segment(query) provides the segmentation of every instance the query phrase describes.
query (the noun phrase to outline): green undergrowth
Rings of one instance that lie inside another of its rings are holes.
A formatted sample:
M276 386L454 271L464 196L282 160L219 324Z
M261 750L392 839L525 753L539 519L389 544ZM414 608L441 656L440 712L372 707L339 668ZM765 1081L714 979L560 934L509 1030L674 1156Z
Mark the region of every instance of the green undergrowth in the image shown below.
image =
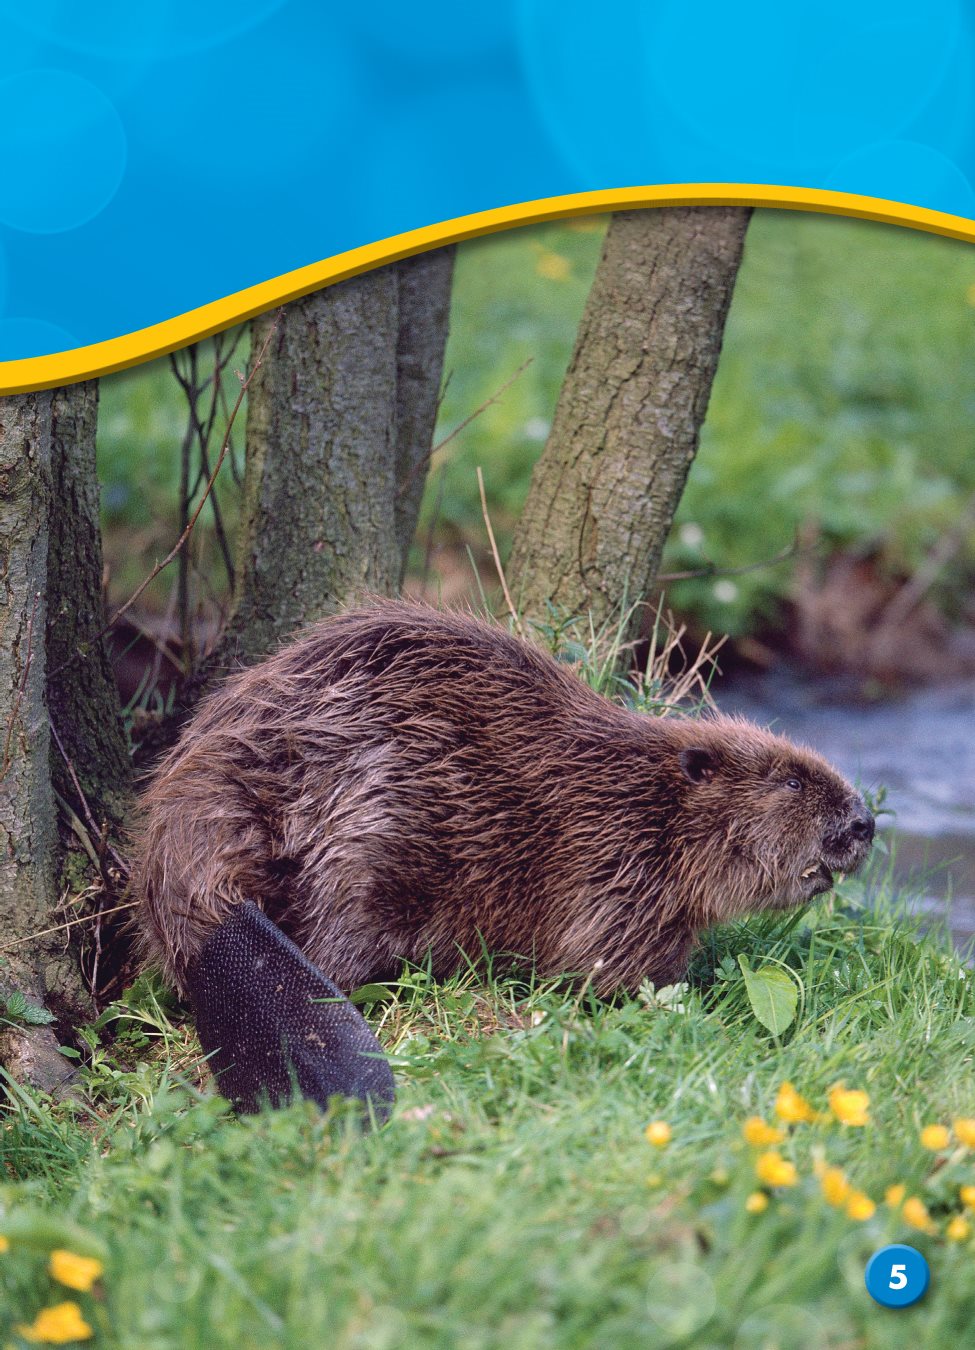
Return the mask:
M0 1296L0 1343L16 1345L40 1309L72 1299L98 1347L242 1347L911 1346L963 1344L970 1322L975 1246L946 1236L963 1184L975 1184L975 1155L954 1142L934 1153L919 1141L924 1125L974 1116L972 984L944 934L925 934L892 908L878 873L803 915L768 916L713 931L696 954L686 986L601 1003L579 982L546 982L479 964L443 984L414 969L390 986L368 987L359 999L393 1059L400 1099L389 1125L364 1135L348 1110L324 1116L307 1106L237 1120L203 1082L190 1030L150 983L142 982L89 1038L94 1052L75 1099L56 1104L10 1086L2 1128ZM862 1287L865 1258L880 1245L900 1239L923 1249L932 1267L932 1288L918 1307L894 1313L874 1306ZM756 1019L737 959L743 953L753 967L785 969L800 991L795 1022L777 1038ZM764 1187L754 1169L763 1150L744 1142L742 1124L757 1115L786 1134L772 1151L797 1168L795 1185ZM100 1260L105 1271L89 1293L66 1290L46 1272L55 1247ZM865 1221L827 1203L814 1168L834 1164L877 1208ZM826 1106L836 1083L869 1093L869 1124L841 1124ZM787 1081L816 1109L817 1120L790 1126L776 1119L774 1103ZM883 1196L896 1183L928 1209L923 1232ZM670 1142L654 1147L644 1134L650 1121L669 1125ZM768 1200L762 1213L745 1208L756 1192Z
M966 432L973 411L968 373L975 355L975 252L970 245L895 227L800 212L756 211L749 228L700 443L664 558L663 572L705 572L667 587L674 610L695 620L697 628L738 635L778 624L796 583L797 558L728 577L706 575L708 569L747 568L787 551L799 532L803 549L861 555L882 576L909 576L946 531L962 527L967 501L975 485L975 458ZM526 358L534 358L522 375L433 460L420 533L434 520L463 538L480 541L483 535L475 469L482 465L491 516L504 553L545 441L602 241L595 221L574 230L564 222L472 241L459 251L446 368L450 371L438 436L453 428L495 393ZM956 614L970 588L975 552L967 536L937 578L932 594L948 614Z
M879 224L792 212L758 211L751 222L701 441L664 559L664 573L750 567L786 551L801 530L805 549L816 536L821 555L843 551L866 557L880 574L909 575L944 533L960 527L975 481L970 370L975 356L975 252L969 244ZM513 230L468 242L458 250L443 396L435 439L438 443L465 425L433 458L413 560L414 573L424 573L429 539L452 545L466 576L463 547L486 542L475 470L482 468L490 515L504 556L548 431L601 248L604 218ZM115 587L128 594L179 533L175 502L186 408L166 359L101 380L99 453L106 541ZM795 586L795 557L731 577L700 575L670 587L671 605L703 629L738 635L776 623ZM941 568L931 594L954 617L970 591L975 554L963 530L958 548ZM229 525L235 520L238 492L227 464L217 491ZM221 585L206 508L200 520L213 588ZM154 603L165 608L169 587L160 585ZM243 444L244 415L235 428L237 450ZM243 347L231 364L247 365ZM228 369L230 398L238 386Z

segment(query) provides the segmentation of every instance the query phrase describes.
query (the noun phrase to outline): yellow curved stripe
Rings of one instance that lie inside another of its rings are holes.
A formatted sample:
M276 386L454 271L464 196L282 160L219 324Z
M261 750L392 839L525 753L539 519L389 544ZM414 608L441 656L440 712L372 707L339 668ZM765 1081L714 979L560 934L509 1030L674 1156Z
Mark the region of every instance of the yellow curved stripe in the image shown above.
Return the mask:
M65 385L81 379L107 374L171 352L327 285L432 248L516 226L576 216L647 207L690 205L752 205L851 216L913 228L975 243L975 220L878 198L837 191L754 184L677 184L592 191L540 199L480 212L393 236L337 255L235 293L178 316L122 336L64 352L0 363L0 394L5 395Z

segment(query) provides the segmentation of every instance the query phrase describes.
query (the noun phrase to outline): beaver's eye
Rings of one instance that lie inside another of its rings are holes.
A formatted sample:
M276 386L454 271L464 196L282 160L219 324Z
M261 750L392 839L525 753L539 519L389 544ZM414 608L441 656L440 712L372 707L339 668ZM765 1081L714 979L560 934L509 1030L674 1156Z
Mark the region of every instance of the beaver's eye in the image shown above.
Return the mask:
M789 789L793 791L798 792L802 790L802 784L799 779L792 777L787 779L786 778L784 785Z

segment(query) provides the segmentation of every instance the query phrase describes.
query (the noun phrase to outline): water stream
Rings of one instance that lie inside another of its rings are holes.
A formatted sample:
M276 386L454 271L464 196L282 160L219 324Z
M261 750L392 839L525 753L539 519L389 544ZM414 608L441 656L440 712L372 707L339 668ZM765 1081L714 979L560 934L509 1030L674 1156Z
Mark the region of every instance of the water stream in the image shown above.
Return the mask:
M975 685L971 681L921 690L882 704L856 704L843 696L842 686L779 668L759 675L736 675L717 684L713 692L723 712L737 712L819 750L852 780L869 789L887 787L887 805L896 815L881 817L879 824L894 851L894 876L917 909L947 915L956 942L963 950L975 936Z

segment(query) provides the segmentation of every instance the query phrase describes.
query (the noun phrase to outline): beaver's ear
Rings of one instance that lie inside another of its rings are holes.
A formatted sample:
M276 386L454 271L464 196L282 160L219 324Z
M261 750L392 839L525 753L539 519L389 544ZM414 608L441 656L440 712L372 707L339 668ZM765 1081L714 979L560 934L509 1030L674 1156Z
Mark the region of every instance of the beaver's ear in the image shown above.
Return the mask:
M679 762L683 774L691 783L698 784L711 782L717 774L719 767L718 757L711 751L703 747L698 746L685 749L679 754Z

